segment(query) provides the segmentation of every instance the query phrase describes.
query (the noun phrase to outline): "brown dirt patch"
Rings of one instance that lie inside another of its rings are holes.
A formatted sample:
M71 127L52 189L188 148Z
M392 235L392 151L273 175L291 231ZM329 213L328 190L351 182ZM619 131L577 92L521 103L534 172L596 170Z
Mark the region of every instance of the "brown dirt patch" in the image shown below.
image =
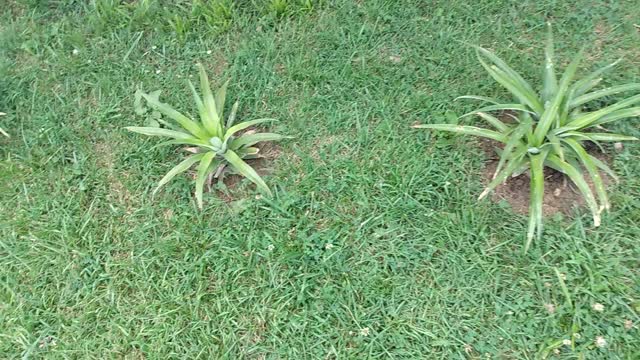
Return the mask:
M553 169L545 168L544 174L545 180L545 191L543 199L543 214L547 216L555 214L570 215L575 207L583 207L585 203L581 193L567 176ZM509 178L506 182L496 187L489 197L495 202L507 201L515 213L528 214L530 193L530 178L528 172L518 176ZM483 184L486 185L491 181L499 160L495 149L501 147L501 143L486 139L482 139L481 146L487 158L486 165L483 171ZM606 163L610 163L610 156L599 151L595 146L586 146L588 152ZM599 172L607 186L611 180L605 173ZM591 180L586 180L594 191Z
M116 174L115 167L115 161L114 150L110 142L99 141L95 144L94 148L96 163L97 166L106 170L107 172L107 179L109 186L109 193L107 196L110 201L123 205L128 213L131 209L131 200L132 196L120 179L120 177L126 177L127 173Z

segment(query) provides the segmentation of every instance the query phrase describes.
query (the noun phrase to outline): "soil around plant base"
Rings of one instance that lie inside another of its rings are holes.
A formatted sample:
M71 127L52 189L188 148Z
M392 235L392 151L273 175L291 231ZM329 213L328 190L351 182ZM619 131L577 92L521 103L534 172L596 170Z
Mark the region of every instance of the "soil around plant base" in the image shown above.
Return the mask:
M556 214L570 215L575 209L584 207L585 203L584 198L572 181L564 174L553 169L545 168L544 173L544 180L543 215L548 216ZM513 211L520 214L528 214L529 210L530 188L530 179L528 171L518 176L511 177L504 183L496 187L489 196L494 202L499 203L505 201L509 204ZM487 159L483 173L483 185L487 186L492 179L499 160L495 149L502 147L500 143L486 139L482 139L482 146ZM605 163L610 164L611 157L600 151L594 146L587 146L587 151ZM604 172L600 172L606 187L613 181ZM588 176L586 179L593 191L595 191L591 180Z

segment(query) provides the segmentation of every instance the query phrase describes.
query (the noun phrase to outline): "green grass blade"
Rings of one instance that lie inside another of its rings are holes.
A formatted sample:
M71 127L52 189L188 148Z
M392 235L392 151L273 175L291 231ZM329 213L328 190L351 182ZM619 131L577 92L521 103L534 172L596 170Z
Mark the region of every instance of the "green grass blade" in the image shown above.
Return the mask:
M592 214L595 227L600 226L600 216L598 206L594 196L583 176L583 174L579 171L577 167L572 165L567 162L561 160L557 157L553 155L549 155L547 159L553 166L561 171L568 176L577 187L582 194Z
M223 113L224 115L224 108L226 97L226 93L228 85L230 81L230 79L228 79L216 92L215 99L218 116L221 122L224 118Z
M557 81L555 71L555 65L553 60L554 56L553 34L552 31L551 24L547 22L547 28L548 32L546 45L545 48L545 56L544 75L542 97L543 103L545 103L552 100L557 90Z
M230 113L227 119L226 127L227 129L231 127L234 124L236 117L239 104L239 103L237 100L233 105Z
M207 177L209 168L216 154L215 152L206 152L202 157L200 163L197 168L196 187L195 193L197 202L199 209L203 209L203 193L204 183Z
M290 136L286 136L274 133L258 133L254 134L244 135L233 140L230 147L234 150L244 147L251 146L259 142L275 141L279 141L285 139L289 139L294 138Z
M471 126L456 125L450 124L423 124L419 125L413 125L412 128L424 129L428 129L448 131L457 133L478 136L488 138L505 143L508 141L508 137L504 135L495 131L485 129Z
M608 197L605 188L604 183L600 175L597 166L592 161L590 156L582 146L575 140L571 138L562 139L574 152L579 160L587 171L591 178L598 197L602 206L597 211L608 210L610 207Z
M177 140L186 140L184 141L198 140L191 135L183 132L153 127L124 127L129 131L149 136L163 136L173 138Z
M554 266L554 271L558 280L560 284L561 289L565 297L565 301L566 303L569 308L573 308L572 299L570 293L562 275L560 274L559 270L555 267Z
M209 80L204 67L202 64L198 64L200 82L200 86L203 96L203 100L207 115L205 119L204 126L207 131L214 136L221 137L220 120L218 116L218 111L216 107L216 102L211 90Z
M499 132L506 133L510 130L510 127L504 123L502 121L491 115L483 112L479 112L476 114L486 120L489 124L495 127Z
M263 119L259 119L243 122L235 125L227 129L223 140L224 141L228 140L229 138L239 131L243 130L249 127L262 123L272 121L277 121L274 119L269 118L265 118Z
M257 174L255 170L245 162L232 150L228 150L224 155L224 157L235 170L242 175L257 185L258 188L264 193L271 197L272 195L271 191L261 177Z
M207 139L208 135L206 131L202 128L195 122L179 112L174 109L169 105L161 102L156 98L147 94L142 93L141 95L145 98L150 106L166 116L174 120L179 123L181 127L188 131L195 136L202 139Z
M633 84L628 84L617 86L607 88L593 92L574 98L569 105L571 109L594 100L607 96L623 92L631 91L636 90L640 90L640 84L635 83Z
M157 193L159 189L171 180L177 175L187 170L194 164L202 159L205 153L193 155L181 162L169 171L159 182L157 186L154 190L152 194L153 196Z
M535 155L529 155L530 165L530 186L529 225L524 252L526 253L528 250L534 237L539 241L541 238L543 228L542 213L544 190L544 163L547 152L543 152Z

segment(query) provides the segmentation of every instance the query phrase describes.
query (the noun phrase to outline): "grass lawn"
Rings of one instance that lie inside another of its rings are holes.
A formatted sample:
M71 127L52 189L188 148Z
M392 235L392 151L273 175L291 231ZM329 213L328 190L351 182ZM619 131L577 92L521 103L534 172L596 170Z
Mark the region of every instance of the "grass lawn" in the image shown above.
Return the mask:
M622 57L626 59L608 76L606 85L640 82L640 3L636 1L378 0L292 1L272 1L236 1L231 13L217 8L194 14L189 1L151 1L3 0L0 6L0 113L0 127L12 136L0 138L0 358L85 359L468 359L640 359L640 144L627 144L623 151L609 151L621 182L610 186L612 211L604 215L602 227L594 228L587 210L546 218L544 237L523 254L528 217L516 214L506 204L475 200L482 190L485 155L474 138L412 129L410 124L448 121L447 110L462 114L478 104L452 100L464 94L506 95L482 69L466 42L491 48L539 86L546 20L554 22L557 56L565 66L582 45L587 45L581 74ZM186 155L179 147L152 147L161 141L127 132L124 126L142 126L148 120L134 113L134 91L163 89L162 100L193 114L191 94L185 80L197 76L196 62L204 63L215 86L230 77L229 103L240 99L239 118L274 117L281 120L267 129L296 137L279 143L265 179L276 195L271 199L256 197L255 187L246 180L205 195L205 210L196 210L191 176L179 176L152 199L151 193L159 179ZM640 137L637 118L616 124L616 131ZM598 348L594 341L601 336L608 344Z

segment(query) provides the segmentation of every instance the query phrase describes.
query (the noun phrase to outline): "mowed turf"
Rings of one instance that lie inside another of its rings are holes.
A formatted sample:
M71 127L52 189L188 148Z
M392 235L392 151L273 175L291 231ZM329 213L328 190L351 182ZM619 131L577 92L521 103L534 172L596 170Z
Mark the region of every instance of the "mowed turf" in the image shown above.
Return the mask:
M621 183L611 185L612 210L595 230L586 211L546 219L544 236L523 256L527 218L513 213L507 205L475 201L482 189L484 153L473 138L410 129L410 124L446 121L478 105L452 99L467 94L506 96L484 72L466 42L491 48L536 85L541 70L546 20L554 23L558 59L565 65L582 46L587 46L581 74L624 56L602 86L640 81L640 4L636 1L357 1L292 2L281 12L278 3L239 1L222 22L194 19L187 1L97 2L5 0L0 9L0 108L0 125L12 138L0 138L0 358L68 359L533 359L537 358L640 359L640 145L630 144L610 154ZM126 132L124 126L143 126L147 120L133 112L133 92L163 89L161 99L195 116L186 79L197 76L196 61L205 64L216 86L231 77L227 104L240 99L239 118L273 117L281 120L268 129L296 137L280 143L265 179L276 195L271 199L261 198L248 181L206 194L204 211L196 211L191 176L179 176L152 199L151 192L163 175L188 154L177 147L153 148L161 141ZM617 131L640 137L637 118L616 124ZM175 27L180 18L191 21L184 27Z

